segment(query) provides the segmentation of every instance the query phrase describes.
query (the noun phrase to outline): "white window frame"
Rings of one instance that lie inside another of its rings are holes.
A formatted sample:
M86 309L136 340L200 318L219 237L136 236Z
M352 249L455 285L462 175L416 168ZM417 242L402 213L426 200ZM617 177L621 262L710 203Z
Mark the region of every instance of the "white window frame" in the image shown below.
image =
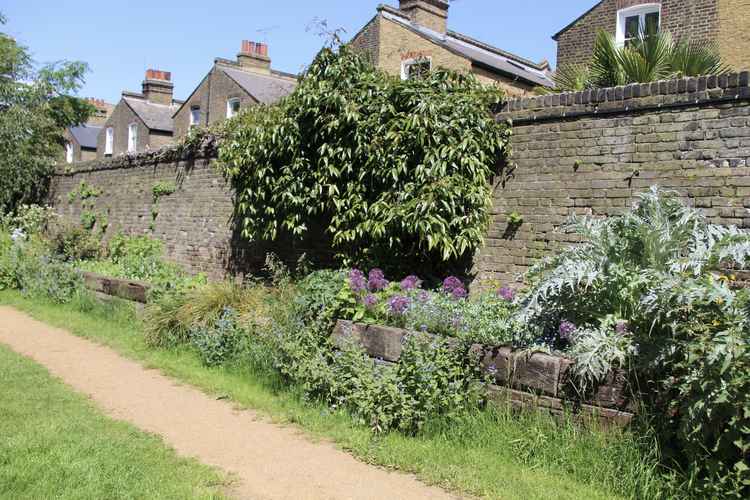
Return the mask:
M195 127L200 125L201 114L201 110L199 106L192 106L190 109L189 124L191 128Z
M114 129L111 127L107 127L105 131L105 148L104 155L113 155L114 137Z
M137 152L138 136L138 126L135 122L128 125L128 152L133 153Z
M231 98L227 99L227 108L226 115L227 119L229 119L235 116L239 113L239 107L241 106L241 102L240 98ZM238 108L237 112L233 112L233 104L234 104L236 103L238 104Z
M626 19L630 17L639 16L639 30L645 30L645 18L647 14L655 13L659 13L659 29L661 28L662 18L661 7L661 3L646 3L619 10L617 13L617 22L616 41L619 46L624 46L626 41L626 32Z
M432 61L432 57L426 56L422 57L412 58L406 59L401 62L401 79L406 81L409 77L409 67L415 64L421 63L428 62L430 66L429 71L431 71L433 67Z
M66 142L65 146L66 150L66 162L70 164L71 163L73 163L74 159L74 148L72 143L70 142Z

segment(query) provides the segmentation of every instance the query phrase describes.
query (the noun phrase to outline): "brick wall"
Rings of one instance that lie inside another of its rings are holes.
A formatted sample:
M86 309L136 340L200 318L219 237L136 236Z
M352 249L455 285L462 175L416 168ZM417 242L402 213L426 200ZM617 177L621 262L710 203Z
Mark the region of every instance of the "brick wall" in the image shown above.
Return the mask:
M750 28L750 0L720 0L719 11L719 47L722 55L728 63L737 69L750 69L750 36L748 32Z
M557 67L572 63L585 64L590 61L596 36L600 29L615 35L617 24L617 12L621 9L648 3L661 3L661 28L671 33L678 39L686 37L696 41L718 41L719 31L719 2L737 2L741 0L604 0L566 31L558 37ZM734 14L736 18L744 19L744 28L746 28L749 14L741 10ZM743 37L736 33L734 45L748 47Z
M304 253L311 262L327 264L332 260L325 238L319 235L308 242L280 241L276 244L243 242L237 235L231 222L233 206L231 190L221 175L214 167L214 154L212 145L208 152L193 159L178 158L178 150L169 148L132 157L121 157L76 164L74 173L63 173L63 169L52 179L50 202L63 217L74 222L80 221L82 209L80 200L70 201L67 194L77 189L82 182L103 192L94 199L94 213L106 216L108 224L105 239L120 231L130 235L147 234L164 241L168 259L179 264L192 273L203 272L216 279L230 273L240 275L247 272L256 272L263 267L267 253L273 252L289 263L294 263ZM178 188L174 194L163 197L155 204L153 198L153 186L158 182L174 183Z
M602 216L621 213L632 205L635 195L654 185L676 190L691 204L702 209L713 222L750 227L750 93L748 72L720 77L693 78L566 94L517 99L506 104L498 119L513 121L513 164L517 167L508 181L495 187L493 219L484 247L475 258L475 271L479 279L515 280L535 260L574 240L558 229L571 214ZM514 213L524 217L519 228L509 227L508 216Z

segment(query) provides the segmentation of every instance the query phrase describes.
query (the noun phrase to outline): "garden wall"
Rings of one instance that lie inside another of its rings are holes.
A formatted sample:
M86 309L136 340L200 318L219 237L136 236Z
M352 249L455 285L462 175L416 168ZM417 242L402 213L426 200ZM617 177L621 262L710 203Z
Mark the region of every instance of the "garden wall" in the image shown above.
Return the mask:
M574 240L558 230L570 214L605 215L621 213L633 203L634 195L655 184L680 191L692 205L703 209L713 221L750 228L750 89L747 72L719 77L690 78L614 88L510 100L496 117L514 122L512 174L495 186L492 222L485 244L474 260L474 269L480 279L514 280L538 258ZM205 272L213 277L259 269L269 250L292 262L303 253L314 262L331 262L325 238L313 238L314 243L283 242L267 245L242 243L231 224L232 192L214 167L215 149L211 145L189 159L176 148L79 164L74 172L61 172L52 179L51 202L60 213L77 221L86 210L106 215L107 236L119 230L134 234L151 234L165 242L169 258L194 272ZM83 182L104 192L92 199L93 209L83 208L81 200L71 201L67 195ZM175 183L178 191L154 203L153 187L158 182ZM508 223L509 215L518 214L524 222L515 226Z
M750 125L750 90L747 72L718 77L690 78L565 94L516 99L505 104L496 119L514 122L512 178L495 186L493 220L485 246L475 258L475 269L480 279L497 279L504 282L515 279L540 257L573 240L558 230L570 215L610 215L619 213L631 206L635 194L655 185L677 190L694 206L702 208L713 222L750 227ZM523 224L515 227L507 222L513 213L522 216Z

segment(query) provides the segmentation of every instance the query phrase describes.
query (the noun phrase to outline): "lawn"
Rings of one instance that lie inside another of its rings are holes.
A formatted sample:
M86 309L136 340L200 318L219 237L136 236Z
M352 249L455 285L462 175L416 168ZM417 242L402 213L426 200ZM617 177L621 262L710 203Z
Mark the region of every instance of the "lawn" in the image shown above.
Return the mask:
M130 425L104 417L90 402L53 377L41 366L0 345L0 498L115 499L146 498L151 499L224 498L222 491L227 483L217 471L191 460L180 458L157 437L142 432Z
M40 320L111 347L124 355L197 387L212 395L227 397L243 406L261 411L274 421L299 425L312 437L330 439L365 462L416 473L423 481L455 491L491 498L514 499L577 499L652 498L661 485L651 463L641 455L649 443L638 443L631 432L587 430L568 423L561 424L545 416L533 414L513 415L504 410L487 411L468 416L464 422L450 426L436 424L414 437L395 433L379 436L356 424L345 414L333 412L322 406L304 402L270 374L258 372L247 366L235 365L210 369L202 366L196 354L189 349L151 350L144 344L141 325L128 307L107 305L55 305L39 299L31 300L14 291L2 291L0 302L25 311Z

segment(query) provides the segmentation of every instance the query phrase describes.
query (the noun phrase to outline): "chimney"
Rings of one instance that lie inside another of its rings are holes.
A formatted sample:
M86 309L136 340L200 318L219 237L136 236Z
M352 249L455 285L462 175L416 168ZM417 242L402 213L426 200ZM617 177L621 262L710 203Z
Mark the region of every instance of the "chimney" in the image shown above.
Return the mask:
M412 22L419 25L433 30L441 34L447 33L447 24L449 5L448 0L399 0L399 9L409 17Z
M157 104L172 105L173 101L173 84L171 81L171 73L159 70L147 69L145 77L142 86L142 91L147 101Z
M249 69L254 72L266 74L271 74L271 60L268 55L268 46L263 43L257 43L245 40L242 41L241 50L237 57L237 62L241 67Z

